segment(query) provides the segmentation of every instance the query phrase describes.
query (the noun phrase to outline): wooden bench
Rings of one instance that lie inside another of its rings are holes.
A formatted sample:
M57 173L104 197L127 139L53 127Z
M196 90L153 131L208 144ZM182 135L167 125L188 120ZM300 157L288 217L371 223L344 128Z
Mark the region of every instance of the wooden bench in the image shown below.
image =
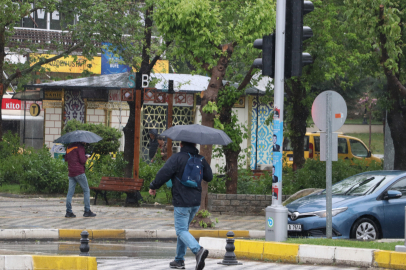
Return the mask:
M127 178L121 177L102 177L100 183L98 187L88 187L92 190L96 192L94 200L94 205L96 205L97 197L99 193L103 196L106 202L106 205L108 205L108 202L106 194L108 190L109 191L123 192L127 194L125 205L126 207L129 202L134 202L138 204L138 202L134 195L136 192L141 190L144 180L142 179Z

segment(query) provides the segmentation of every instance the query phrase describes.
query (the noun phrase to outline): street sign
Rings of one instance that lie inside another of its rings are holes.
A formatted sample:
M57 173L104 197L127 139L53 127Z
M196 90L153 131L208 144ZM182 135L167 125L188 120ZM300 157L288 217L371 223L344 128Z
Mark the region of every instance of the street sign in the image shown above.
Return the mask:
M34 103L32 105L31 103L30 110L30 115L33 116L38 116L40 113L41 112L40 107L38 104Z
M313 103L312 110L312 118L317 127L324 132L325 136L321 134L320 138L324 140L323 142L326 147L324 149L320 149L321 155L326 161L326 238L332 238L332 161L337 159L337 144L333 144L333 132L339 129L345 122L347 114L347 107L345 102L341 95L334 91L328 90L318 95ZM335 151L335 158L333 158L333 154ZM337 141L336 136L334 141Z
M332 121L332 128L331 132L337 131L344 123L346 119L347 115L347 108L346 103L342 96L336 92L331 90L323 92L317 96L312 106L312 117L315 124L321 131L326 131L327 127L327 94L330 93L332 101L331 107Z

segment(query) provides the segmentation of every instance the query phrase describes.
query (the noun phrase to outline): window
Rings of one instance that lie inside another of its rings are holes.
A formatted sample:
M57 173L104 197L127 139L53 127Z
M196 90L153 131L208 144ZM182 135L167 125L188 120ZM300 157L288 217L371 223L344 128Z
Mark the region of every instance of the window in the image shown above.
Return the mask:
M291 144L289 138L284 138L283 147L283 151L293 151L292 145ZM309 149L309 136L305 136L304 139L304 151L308 151Z
M347 139L343 138L338 138L338 152L336 153L341 154L348 154L348 150Z
M364 158L368 156L368 151L364 145L360 141L356 140L350 139L350 143L351 149L353 155L358 157L362 157Z
M316 152L320 152L320 136L315 136L313 137L314 139L314 143L315 145L314 148L315 146L314 151Z
M406 178L404 179L402 179L398 181L389 188L389 190L396 190L401 192L403 197L406 196Z

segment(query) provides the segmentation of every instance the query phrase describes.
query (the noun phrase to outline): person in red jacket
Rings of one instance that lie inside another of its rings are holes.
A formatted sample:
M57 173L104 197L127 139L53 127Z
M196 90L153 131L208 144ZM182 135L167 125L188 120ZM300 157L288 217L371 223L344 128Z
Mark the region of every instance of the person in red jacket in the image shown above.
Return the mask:
M66 201L66 213L65 217L69 218L73 218L77 216L72 212L71 200L74 194L77 182L81 186L84 193L84 217L94 217L97 215L90 211L90 191L85 173L85 164L88 157L85 153L84 143L80 142L70 143L67 149L65 157L65 161L68 162L69 180L69 187L67 196Z

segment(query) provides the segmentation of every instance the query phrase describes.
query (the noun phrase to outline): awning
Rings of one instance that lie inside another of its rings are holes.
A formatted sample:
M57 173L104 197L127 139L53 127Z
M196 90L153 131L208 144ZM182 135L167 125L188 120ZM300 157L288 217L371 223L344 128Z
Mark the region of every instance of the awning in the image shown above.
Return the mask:
M43 100L43 97L41 97L41 93L40 90L33 90L35 91L30 91L18 92L14 94L12 98L15 99L23 100L28 101L38 101Z

